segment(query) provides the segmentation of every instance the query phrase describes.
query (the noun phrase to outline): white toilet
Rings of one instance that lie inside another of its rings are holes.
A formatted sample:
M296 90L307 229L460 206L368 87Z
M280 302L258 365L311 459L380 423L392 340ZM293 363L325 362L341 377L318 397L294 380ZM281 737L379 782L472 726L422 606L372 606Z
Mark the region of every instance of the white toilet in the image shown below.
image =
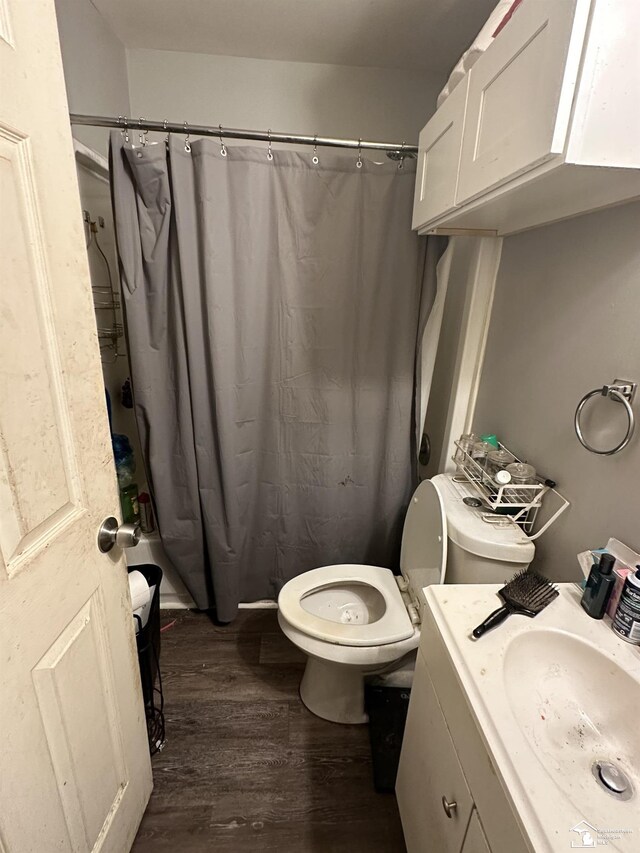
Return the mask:
M324 566L301 574L284 585L278 599L278 621L286 636L309 656L300 689L301 700L314 714L331 721L343 723L366 723L367 717L364 707L364 676L397 668L418 647L424 587L436 583L449 583L502 583L514 572L529 565L534 555L534 545L517 526L506 519L495 524L483 521L482 512L463 505L463 498L472 494L465 484L454 481L452 475L442 474L420 484L413 496L404 523L400 561L401 575L396 576L389 569L355 564Z

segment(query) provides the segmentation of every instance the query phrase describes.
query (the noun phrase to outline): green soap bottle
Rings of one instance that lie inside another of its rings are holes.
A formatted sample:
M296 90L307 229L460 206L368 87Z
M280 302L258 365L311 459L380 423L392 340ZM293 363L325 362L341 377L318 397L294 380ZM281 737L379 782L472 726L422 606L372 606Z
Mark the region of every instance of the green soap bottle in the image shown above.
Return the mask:
M129 523L136 524L140 522L140 515L138 497L138 488L136 483L131 483L120 489L120 499L123 518L124 523Z

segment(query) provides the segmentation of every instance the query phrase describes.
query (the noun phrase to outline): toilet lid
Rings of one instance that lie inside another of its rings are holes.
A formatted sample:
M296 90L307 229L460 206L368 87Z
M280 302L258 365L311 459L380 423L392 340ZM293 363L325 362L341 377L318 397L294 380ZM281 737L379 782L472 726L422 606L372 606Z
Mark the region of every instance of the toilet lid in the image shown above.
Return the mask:
M408 580L415 592L420 588L431 584L444 582L447 556L447 523L443 498L433 480L427 479L420 483L413 496L406 515L403 531L400 564L403 576Z
M408 639L415 631L393 573L387 568L354 564L345 564L322 567L308 571L287 582L278 596L278 606L282 616L293 626L305 634L327 642L350 646L380 646ZM313 614L302 606L304 597L337 584L360 584L372 587L384 598L385 607L383 615L375 621L365 624L344 623L339 621L332 621Z

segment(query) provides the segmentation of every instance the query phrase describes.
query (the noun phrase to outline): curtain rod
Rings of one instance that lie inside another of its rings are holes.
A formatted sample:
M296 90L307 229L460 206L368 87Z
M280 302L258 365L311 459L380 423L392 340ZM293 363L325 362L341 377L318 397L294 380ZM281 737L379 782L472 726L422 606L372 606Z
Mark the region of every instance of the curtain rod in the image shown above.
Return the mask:
M304 135L278 132L235 129L218 126L197 125L184 122L159 121L121 117L96 116L70 113L70 121L72 125L103 127L136 130L166 132L229 139L239 139L278 143L284 143L367 150L378 150L385 151L394 159L398 159L400 155L408 157L417 155L418 148L401 143L393 143Z

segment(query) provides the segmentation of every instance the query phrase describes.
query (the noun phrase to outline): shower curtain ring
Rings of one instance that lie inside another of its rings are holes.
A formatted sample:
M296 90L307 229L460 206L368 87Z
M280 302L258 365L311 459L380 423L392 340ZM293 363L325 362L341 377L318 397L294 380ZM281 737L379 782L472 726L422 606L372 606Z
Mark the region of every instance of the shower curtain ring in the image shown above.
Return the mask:
M147 144L146 137L149 131L142 128L141 124L145 119L141 117L139 120L139 143L145 148Z
M123 122L125 128L121 132L123 136L126 143L129 142L128 123L126 116L118 116L118 123Z
M188 125L186 121L184 123L184 127L186 135L184 145L184 149L186 153L190 153L191 151L191 145L189 141L189 138Z
M220 147L220 152L223 157L227 157L227 150L225 145L223 141L222 130L222 126L223 125L219 124L219 135L220 143L221 149Z
M168 130L167 125L169 120L165 119L163 121L163 130L166 131ZM167 135L164 142L168 144L169 140L169 135L167 131Z
M318 134L314 135L314 141L313 152L312 161L314 165L318 165L319 161L319 159L317 155L317 135Z
M402 170L404 167L404 156L403 152L405 145L405 141L403 141L401 145L401 148L399 153L400 157L398 165L398 170Z
M356 168L361 169L363 164L361 156L361 138L359 138L358 141L358 157L356 163Z
M271 129L268 129L267 133L268 137L268 144L267 159L270 161L274 160L273 159L272 149L271 134Z

